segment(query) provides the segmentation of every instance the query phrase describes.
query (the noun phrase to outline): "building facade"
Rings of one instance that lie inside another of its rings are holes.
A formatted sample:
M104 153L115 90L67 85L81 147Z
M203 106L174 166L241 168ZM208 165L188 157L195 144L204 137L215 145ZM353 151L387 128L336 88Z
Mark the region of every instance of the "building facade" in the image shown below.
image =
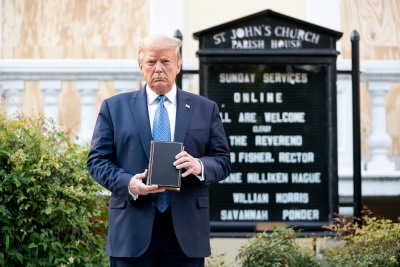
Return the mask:
M155 33L174 34L178 29L183 35L183 70L197 71L199 64L196 54L199 45L192 33L267 9L344 33L336 46L341 53L337 62L338 70L351 70L351 46L350 37L353 29L360 33L361 85L362 192L364 202L378 214L392 218L399 215L400 195L400 27L400 4L399 0L363 1L332 0L328 1L308 0L267 1L259 0L242 1L238 0L169 0L101 0L36 0L32 1L0 0L0 90L3 102L1 106L2 111L12 116L19 112L26 114L40 114L53 118L66 130L79 137L78 142L84 144L90 140L98 109L102 100L114 94L142 88L143 80L137 65L138 41L146 35ZM337 82L339 191L343 214L350 214L353 192L351 77L339 73ZM183 89L199 93L199 83L197 74L188 74L183 76Z

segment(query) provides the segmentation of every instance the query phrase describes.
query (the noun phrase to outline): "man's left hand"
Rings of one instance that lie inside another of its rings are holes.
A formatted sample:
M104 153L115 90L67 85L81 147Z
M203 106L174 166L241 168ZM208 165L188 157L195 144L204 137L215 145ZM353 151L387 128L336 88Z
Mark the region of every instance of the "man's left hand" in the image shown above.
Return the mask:
M202 170L201 165L198 159L193 157L185 151L181 151L176 157L176 161L174 163L174 167L175 165L177 169L184 169L185 171L181 174L182 178L186 177L191 174L198 176L200 176Z

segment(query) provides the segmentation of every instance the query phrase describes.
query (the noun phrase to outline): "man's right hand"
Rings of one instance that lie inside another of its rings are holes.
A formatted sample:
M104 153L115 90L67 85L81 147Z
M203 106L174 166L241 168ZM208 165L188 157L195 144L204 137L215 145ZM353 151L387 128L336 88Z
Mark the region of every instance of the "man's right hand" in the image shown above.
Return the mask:
M130 181L128 187L131 194L139 196L140 195L146 195L150 193L157 193L165 191L165 189L158 188L158 186L156 185L146 185L142 180L146 178L148 174L148 170L146 169L143 173L139 173L133 176Z

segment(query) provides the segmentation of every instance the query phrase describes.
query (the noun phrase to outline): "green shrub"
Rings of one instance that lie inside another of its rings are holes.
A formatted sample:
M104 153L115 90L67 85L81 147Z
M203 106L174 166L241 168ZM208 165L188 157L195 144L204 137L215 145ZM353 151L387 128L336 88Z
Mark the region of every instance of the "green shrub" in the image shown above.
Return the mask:
M72 141L67 134L57 129L51 121L41 118L26 118L10 119L0 113L0 266L106 266L108 259L104 254L105 242L105 232L107 225L107 215L106 198L96 195L101 189L89 175L86 169L86 160L88 148L82 148Z
M249 243L241 247L236 258L243 266L277 266L294 266L298 267L302 266L345 267L400 267L400 223L393 223L392 221L370 216L372 214L369 210L365 209L363 218L336 218L334 223L324 227L334 233L336 237L328 237L318 240L319 250L317 254L310 249L305 247L301 247L301 242L297 241L293 229L275 229L271 234L265 233L257 234L249 239Z
M221 253L219 254L213 255L213 254L209 257L205 259L205 266L208 267L221 267L226 266L224 261L223 258L225 255L225 253Z
M296 267L315 266L314 256L314 252L302 247L300 243L296 241L295 231L291 228L285 229L279 229L275 228L271 233L259 233L249 239L249 243L239 248L239 252L236 258L243 266L250 267L260 267L267 266L272 267L287 266Z
M366 267L370 266L391 267L400 266L400 224L392 221L374 217L370 217L371 212L367 210L363 210L365 215L358 222L353 220L349 221L345 221L345 219L337 219L335 223L325 228L334 231L337 235L336 239L345 241L345 245L340 247L335 247L325 250L321 262L321 266L341 266L352 267L361 266Z

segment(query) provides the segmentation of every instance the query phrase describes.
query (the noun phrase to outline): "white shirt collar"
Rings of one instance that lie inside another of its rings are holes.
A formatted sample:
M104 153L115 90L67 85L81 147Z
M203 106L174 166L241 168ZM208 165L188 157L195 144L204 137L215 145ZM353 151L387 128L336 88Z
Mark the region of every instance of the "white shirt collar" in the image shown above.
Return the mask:
M154 101L156 101L158 96L147 84L146 89L147 97L147 101L148 105L152 105ZM174 84L171 90L166 94L165 95L170 102L175 105L176 105L176 97L177 91L176 84Z

